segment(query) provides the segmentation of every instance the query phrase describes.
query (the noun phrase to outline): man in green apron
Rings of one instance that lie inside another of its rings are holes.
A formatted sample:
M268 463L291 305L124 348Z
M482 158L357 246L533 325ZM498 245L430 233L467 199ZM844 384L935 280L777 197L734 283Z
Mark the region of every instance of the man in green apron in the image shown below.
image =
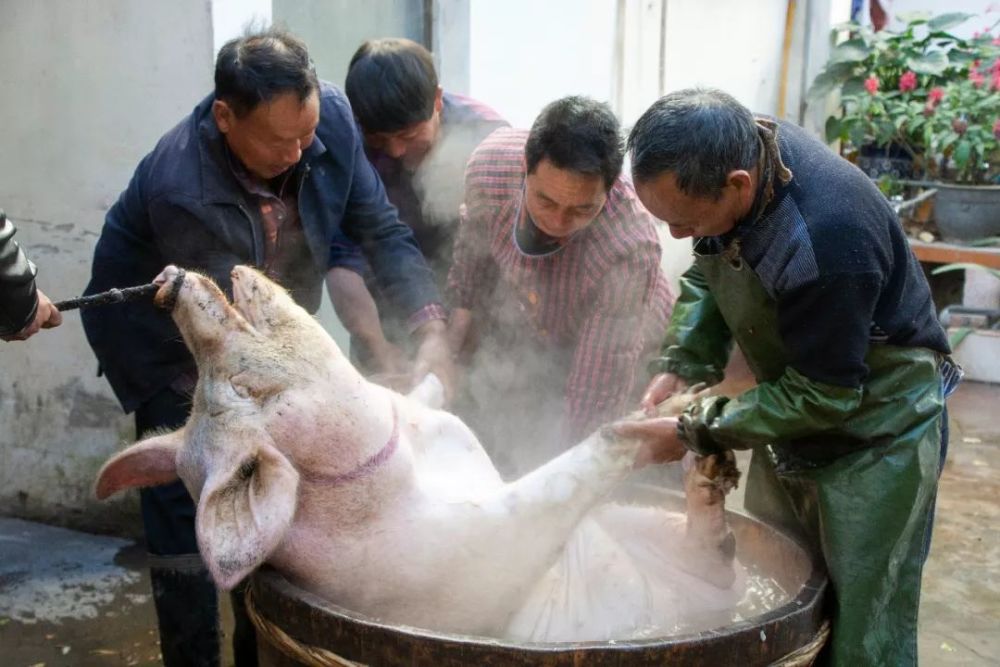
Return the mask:
M651 439L660 460L675 460L689 449L704 455L724 449L753 449L746 496L747 510L804 538L824 558L832 584L832 636L825 661L839 665L909 665L917 662L916 632L921 572L927 549L938 477L946 448L944 398L960 374L948 358L948 341L934 314L929 288L891 206L864 174L796 126L754 116L729 95L717 90L684 90L660 99L638 120L629 138L637 194L650 212L667 223L674 238L694 237L695 263L686 274L660 356L650 365L654 375L643 402L647 409L688 384L720 381L734 341L739 346L759 384L734 398L716 396L700 399L679 419L652 419L628 428Z

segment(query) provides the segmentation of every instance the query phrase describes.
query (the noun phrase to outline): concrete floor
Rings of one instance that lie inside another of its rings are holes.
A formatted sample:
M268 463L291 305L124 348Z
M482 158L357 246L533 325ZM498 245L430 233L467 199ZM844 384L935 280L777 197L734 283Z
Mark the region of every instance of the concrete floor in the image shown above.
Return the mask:
M12 519L0 519L0 664L4 667L33 667L159 665L155 620L141 546L124 540L94 536ZM999 665L1000 661L1000 421L1000 387L966 382L949 402L952 429L950 455L941 482L933 545L925 572L921 614L920 652L923 665ZM223 609L224 627L229 628L228 609Z

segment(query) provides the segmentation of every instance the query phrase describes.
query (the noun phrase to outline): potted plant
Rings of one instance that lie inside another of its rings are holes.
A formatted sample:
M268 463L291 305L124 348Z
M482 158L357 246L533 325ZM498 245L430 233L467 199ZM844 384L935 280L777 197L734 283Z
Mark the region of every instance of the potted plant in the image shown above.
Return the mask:
M947 31L975 16L959 12L930 17L910 14L902 32L876 32L855 24L848 24L852 38L836 47L829 62L813 84L810 94L812 101L839 90L842 110L826 122L827 141L841 140L844 152L859 152L861 165L874 178L887 171L865 163L866 152L882 151L881 160L907 160L907 169L889 169L894 175L936 182L935 213L939 230L946 239L960 241L1000 234L1000 131L1000 39L991 34L1000 21L971 39L961 39Z

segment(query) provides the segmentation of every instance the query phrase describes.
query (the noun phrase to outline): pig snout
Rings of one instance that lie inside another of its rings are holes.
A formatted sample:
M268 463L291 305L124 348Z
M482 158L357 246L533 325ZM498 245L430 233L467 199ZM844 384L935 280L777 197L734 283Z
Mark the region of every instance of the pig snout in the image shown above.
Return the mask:
M154 297L154 304L161 308L168 310L172 310L176 304L177 297L183 285L185 277L185 271L173 265L169 265L153 280L153 284L161 286Z

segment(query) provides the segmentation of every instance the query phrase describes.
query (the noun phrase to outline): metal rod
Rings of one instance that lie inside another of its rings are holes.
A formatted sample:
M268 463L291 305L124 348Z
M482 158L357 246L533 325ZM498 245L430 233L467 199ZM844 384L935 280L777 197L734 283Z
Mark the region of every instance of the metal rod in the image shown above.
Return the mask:
M154 295L160 288L158 284L151 283L143 285L125 288L115 288L101 293L66 300L53 304L61 312L75 309L119 303L135 300Z
M912 199L904 201L894 205L895 210L897 214L915 207L924 201L934 196L937 192L937 188L931 188L933 189L926 190L919 195Z

